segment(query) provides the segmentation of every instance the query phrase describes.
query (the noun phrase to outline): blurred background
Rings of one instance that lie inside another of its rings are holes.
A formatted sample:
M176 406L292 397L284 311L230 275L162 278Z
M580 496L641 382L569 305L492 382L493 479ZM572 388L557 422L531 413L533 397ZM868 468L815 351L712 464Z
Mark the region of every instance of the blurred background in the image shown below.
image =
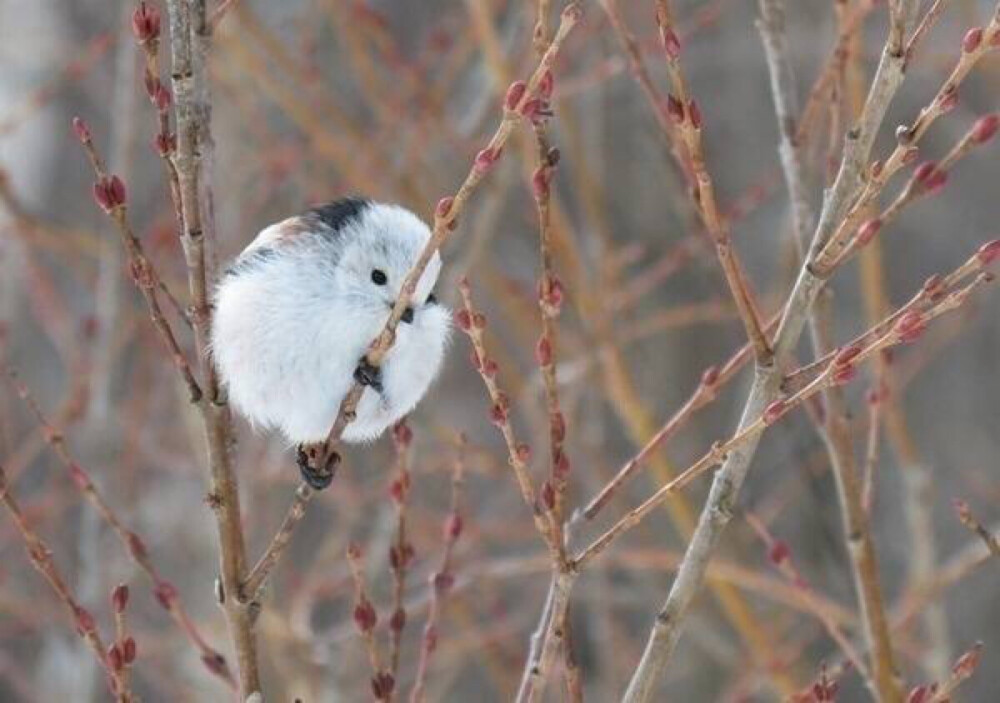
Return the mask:
M201 638L233 662L222 612L215 606L216 531L207 505L203 432L126 271L117 233L92 199L90 166L69 125L74 114L89 121L96 143L126 184L131 222L164 280L186 301L185 271L162 167L152 145L157 119L142 86L142 58L129 28L134 3L102 0L0 0L0 312L4 354L124 524L141 535L162 578L174 585ZM403 203L429 219L439 197L452 193L497 125L506 86L532 71L536 3L507 0L286 0L238 0L217 26L210 67L218 260L233 258L268 223L350 192ZM567 291L558 344L560 390L568 425L571 507L585 502L690 395L707 365L724 363L745 340L720 271L665 140L602 3L585 2L585 20L570 36L556 64L551 139L563 155L553 185L557 267ZM985 641L983 664L955 699L985 702L1000 699L1000 563L957 517L952 500L966 499L977 519L996 534L1000 517L1000 317L996 293L988 288L877 372L867 367L848 388L857 455L865 462L871 418L865 394L884 379L893 389L876 436L871 518L894 641L907 687L942 678L974 641ZM513 479L464 335L455 333L445 372L413 415L408 532L413 548L397 690L408 691L415 673L432 575L440 559L456 461L465 466L461 502L465 528L454 554L455 585L444 604L426 690L431 701L498 701L513 698L548 581L548 557ZM798 411L766 434L739 504L661 687L664 701L771 701L812 685L823 662L835 671L844 656L796 585L771 563L767 538L781 541L823 611L861 648L857 609L828 456L808 414ZM344 553L350 541L360 544L383 647L394 588L387 556L398 522L389 487L396 474L393 444L387 439L350 450L332 489L315 498L269 588L258 628L264 681L270 700L352 701L370 696L367 655L352 621L354 590ZM703 116L707 160L737 248L767 316L779 309L797 268L777 150L778 132L753 1L674 2L685 72ZM148 580L75 486L29 410L8 384L0 395L0 461L28 519L46 543L80 601L111 632L110 589L130 584L129 628L136 641L135 689L144 701L227 700L230 690L158 603ZM542 384L533 355L537 335L538 226L529 180L535 165L530 131L520 128L446 245L441 299L456 308L458 278L466 274L489 321L487 342L513 404L513 426L535 448L534 475L544 475L548 432ZM836 338L846 342L914 293L929 275L951 271L998 231L1000 166L995 143L975 150L955 167L943 192L915 203L832 282ZM587 700L616 701L630 678L708 486L703 478L624 537L581 576L572 595L572 638ZM4 517L0 529L0 701L105 700L103 674ZM801 147L815 208L843 133L873 73L886 31L885 4L802 0L788 4L789 44L802 106L836 44L838 8L864 17L839 80L839 102L825 101ZM276 530L299 479L291 449L238 421L237 460L249 556L256 557ZM621 491L580 545L733 430L752 376L746 368ZM966 28L987 22L992 3L954 0L925 41L888 116L874 154L889 154L893 130L927 104L951 69ZM988 56L962 86L959 105L923 140L922 154L939 159L982 114L997 111L1000 61ZM669 91L651 1L619 0L616 5L663 96ZM867 699L856 672L840 675L842 701ZM550 701L567 697L558 671L548 683ZM191 352L191 336L173 314L183 347ZM564 3L553 2L550 27Z

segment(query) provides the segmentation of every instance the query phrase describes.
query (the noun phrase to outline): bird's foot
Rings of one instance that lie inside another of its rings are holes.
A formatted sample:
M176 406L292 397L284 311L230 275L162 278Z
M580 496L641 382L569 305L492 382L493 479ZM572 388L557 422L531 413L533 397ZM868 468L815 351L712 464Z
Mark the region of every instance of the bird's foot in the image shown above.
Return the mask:
M334 478L338 466L341 460L340 454L328 448L325 442L299 445L297 449L297 462L303 480L313 489L319 491L328 487Z
M368 386L377 392L381 393L383 389L381 371L379 367L369 363L367 358L362 358L354 372L354 380L364 386Z

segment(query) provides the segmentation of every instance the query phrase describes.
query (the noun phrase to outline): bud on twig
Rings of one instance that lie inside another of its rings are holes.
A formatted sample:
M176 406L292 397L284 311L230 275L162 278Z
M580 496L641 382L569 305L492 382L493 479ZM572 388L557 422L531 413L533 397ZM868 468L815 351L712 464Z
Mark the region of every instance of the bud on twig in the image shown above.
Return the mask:
M976 256L981 266L989 266L1000 257L1000 238L982 245L977 252Z
M374 629L377 624L378 618L376 610L370 601L362 595L355 607L353 615L355 623L359 630L364 634L370 633Z
M976 51L982 43L983 36L983 32L982 28L977 27L968 30L962 40L962 46L963 52L968 53Z
M971 140L977 144L982 144L988 142L996 133L1000 124L1000 115L992 114L980 118L973 126L971 133Z
M91 142L92 138L91 132L88 124L81 118L77 116L72 119L72 127L77 138L84 144Z
M112 590L112 601L114 609L116 613L123 613L127 605L129 598L129 587L125 584L120 584Z
M875 236L881 228L882 224L881 219L876 217L865 222L859 227L856 235L856 239L859 246L866 246Z
M160 37L160 33L161 17L158 9L144 2L140 2L132 16L132 29L137 41L141 44L145 44Z
M126 201L126 192L124 184L120 178L116 175L110 175L112 176L103 178L94 184L93 189L93 193L95 200L102 209L109 213L113 210L124 205Z

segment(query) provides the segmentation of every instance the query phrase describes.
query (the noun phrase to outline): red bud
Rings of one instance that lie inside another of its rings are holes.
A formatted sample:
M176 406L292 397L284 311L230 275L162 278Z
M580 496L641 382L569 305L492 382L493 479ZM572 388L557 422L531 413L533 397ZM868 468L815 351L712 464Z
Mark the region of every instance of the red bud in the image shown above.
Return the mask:
M119 648L117 644L112 644L108 649L106 656L109 667L115 671L120 671L124 666L124 660L121 649Z
M413 435L412 431L406 423L404 419L394 425L393 430L393 437L396 443L401 447L408 447L412 441Z
M968 30L962 40L962 48L964 52L969 53L976 51L982 43L983 36L983 32L982 28L977 27Z
M85 144L91 141L92 137L89 126L83 119L77 116L72 119L72 128L76 136L81 142Z
M490 408L490 420L496 425L500 426L506 423L507 419L507 411L501 404L497 403Z
M679 100L672 95L669 95L666 103L666 110L668 115L675 124L681 124L684 119L684 114L683 107Z
M137 655L137 648L136 643L133 637L129 636L120 644L125 665L133 663Z
M550 341L548 338L543 336L538 340L535 351L535 356L537 363L541 366L548 366L552 361L552 349Z
M546 70L542 75L538 84L537 91L541 98L546 101L550 99L553 93L554 87L554 80L552 72L550 70Z
M167 610L171 610L174 602L178 595L177 589L173 585L168 582L160 581L156 586L154 590L154 594L157 600L162 607Z
M460 515L456 514L452 514L447 520L445 524L445 538L453 540L457 540L461 534L463 527L463 521Z
M832 375L832 380L835 385L843 385L849 382L855 378L857 374L857 368L852 365L845 365L847 366L836 367Z
M144 560L148 555L148 551L142 539L135 532L130 532L128 535L128 544L131 554L138 560Z
M979 262L983 266L989 266L1000 257L1000 238L982 245L977 252L976 256Z
M499 369L498 364L494 359L487 357L483 362L481 371L486 377L491 378L495 377Z
M553 464L553 474L559 479L564 480L570 474L571 466L569 459L562 450L558 450L555 456Z
M696 130L700 130L702 126L702 118L699 106L696 101L692 100L688 104L688 112L692 125Z
M843 366L849 364L861 353L862 349L860 345L853 345L841 349L836 355L833 362L835 366Z
M681 44L676 34L671 27L661 25L660 30L661 43L667 56L671 61L675 61L680 57L681 49Z
M940 96L939 106L942 112L948 112L958 105L958 91L953 87L945 91L946 92Z
M377 612L371 602L362 596L355 607L353 615L355 623L361 633L370 633L375 627L378 620Z
M515 451L517 460L525 464L529 462L531 458L531 449L529 445L522 443L517 445Z
M909 310L898 320L894 328L901 342L908 343L913 341L919 337L926 327L926 323L921 312L914 310Z
M979 118L973 126L971 132L971 138L974 143L981 144L988 142L996 133L1000 124L1000 115L996 114L992 114Z
M159 10L154 6L149 5L145 2L140 2L132 16L132 25L133 33L139 43L143 44L159 37L161 20Z
M715 386L719 379L719 369L715 366L711 366L703 372L701 379L701 385L707 387Z
M525 93L527 87L524 81L516 81L510 85L505 96L504 105L506 109L512 111L516 109L520 103Z
M477 174L482 175L489 171L499 157L500 151L493 148L487 148L480 151L476 156L474 162L473 169Z
M856 234L856 239L859 246L865 246L872 240L879 231L882 225L881 219L876 217L865 222L860 226Z
M446 593L451 589L454 584L454 577L451 573L445 572L439 572L434 575L434 581L433 581L435 589L439 593Z
M90 485L90 481L86 472L78 465L74 463L71 463L69 469L71 478L76 487L80 490L86 490Z
M790 549L787 544L787 543L782 540L775 540L769 549L768 556L771 562L778 566L790 556Z
M467 332L471 330L472 324L472 318L469 310L463 308L455 313L455 319L456 323L462 330Z
M914 171L913 177L916 181L923 183L936 171L937 167L936 163L931 161L921 163Z
M776 421L787 411L787 405L786 401L782 399L778 399L768 405L763 414L763 422L767 425L773 424Z
M555 508L555 501L556 497L554 489L550 482L546 481L542 484L541 491L541 496L542 502L546 509L550 511Z
M124 612L129 599L129 587L125 584L121 584L113 589L112 596L112 601L115 612L120 613Z
M399 633L405 628L406 620L406 611L401 607L395 610L389 621L389 626L392 631Z
M924 181L924 186L930 194L936 194L942 191L948 180L948 171L936 170Z

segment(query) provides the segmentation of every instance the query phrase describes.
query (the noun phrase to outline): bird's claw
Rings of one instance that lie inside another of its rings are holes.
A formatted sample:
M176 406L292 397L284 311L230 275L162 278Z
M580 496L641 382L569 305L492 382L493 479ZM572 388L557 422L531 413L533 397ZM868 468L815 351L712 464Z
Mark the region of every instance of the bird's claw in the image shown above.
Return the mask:
M300 445L297 449L297 462L303 480L313 489L319 491L325 489L331 484L341 459L340 455L335 451L328 451L325 443L309 445Z
M367 358L362 358L354 372L354 380L363 386L367 386L380 393L383 391L381 372L379 367L368 362Z

